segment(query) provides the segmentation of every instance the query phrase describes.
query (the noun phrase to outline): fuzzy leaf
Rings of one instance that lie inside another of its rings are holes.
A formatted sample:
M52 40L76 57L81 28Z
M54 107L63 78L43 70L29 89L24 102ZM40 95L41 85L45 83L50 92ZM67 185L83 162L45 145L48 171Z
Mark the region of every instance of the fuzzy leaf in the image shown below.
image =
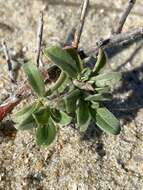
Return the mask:
M26 63L25 65L24 63L24 70L28 78L28 80L33 89L37 94L39 96L44 96L45 94L45 90L44 81L42 76L40 72L36 66L36 65L30 63Z
M95 115L95 119L96 125L104 131L108 133L110 133L116 135L120 133L120 124L116 117L106 108L98 108L96 111Z
M91 108L95 109L99 108L99 103L94 101L91 101Z
M111 73L101 74L95 77L93 77L89 80L95 82L95 85L98 87L100 87L113 86L117 84L121 78L121 73L117 72L109 72Z
M94 89L91 84L90 84L87 82L80 82L80 81L75 79L74 81L73 79L73 82L74 86L82 90L89 91L94 91Z
M66 111L68 113L74 113L76 109L76 103L78 99L80 96L80 90L79 89L75 89L73 90L65 97L65 101Z
M59 89L64 83L67 79L67 77L66 73L62 71L58 79L57 80L51 87L48 91L50 90L52 94L54 90L55 91ZM46 92L46 94L47 94L47 93Z
M31 104L33 105L27 106L18 112L16 114L14 117L14 121L16 124L16 128L18 128L20 130L26 130L31 129L36 126L35 123L35 121L32 115L34 112L40 105L39 105L35 102L36 103Z
M82 132L86 131L91 121L91 118L87 102L86 102L83 100L79 100L79 104L77 110L76 109L77 122L77 126L80 130Z
M76 78L76 77L78 73L78 69L75 61L71 56L66 50L59 47L50 47L52 48L48 48L44 50L45 55L49 57L54 64L55 64L67 74L70 76L68 77Z
M34 102L34 103L28 106L26 106L19 111L15 114L15 118L20 118L20 120L23 119L29 115L33 113L33 112L36 108L37 106L37 102Z
M99 73L102 68L104 68L104 67L106 64L106 56L104 51L101 47L99 50L99 53L97 61L93 70L93 72L98 73Z
M80 76L80 80L83 82L87 81L88 80L90 76L92 71L91 70L90 68L84 68Z
M96 86L95 90L96 90L98 94L102 94L107 93L110 91L110 87L101 87L97 88Z
M70 122L71 124L72 118L65 113L66 112L61 111L54 109L56 110L52 109L54 110L51 110L51 116L54 122L59 124L62 125L68 125Z
M50 118L48 124L44 125L39 125L36 132L36 140L38 145L41 146L39 145L44 145L48 146L49 145L54 141L56 134L56 128L54 124Z
M36 124L34 120L33 118L33 120L28 122L24 124L25 123L18 125L17 124L14 126L20 130L24 131L25 130L30 130L34 128L36 128Z
M43 107L38 110L33 114L35 119L36 119L36 121L37 123L42 125L47 124L50 116L50 108L48 107Z
M98 94L90 95L85 98L85 101L110 101L112 97L112 95L108 93L109 94Z
M83 63L79 55L78 54L76 49L72 48L69 48L65 50L69 53L67 54L71 54L70 55L75 61L77 66L78 72L81 72L83 68Z
M27 125L31 126L29 124L36 122L35 121L32 115L28 115L30 116L26 116L28 117L26 118L20 122L16 124L17 128L21 130L27 130L27 127L29 127L25 125ZM33 124L30 128L31 130L32 126L34 126Z

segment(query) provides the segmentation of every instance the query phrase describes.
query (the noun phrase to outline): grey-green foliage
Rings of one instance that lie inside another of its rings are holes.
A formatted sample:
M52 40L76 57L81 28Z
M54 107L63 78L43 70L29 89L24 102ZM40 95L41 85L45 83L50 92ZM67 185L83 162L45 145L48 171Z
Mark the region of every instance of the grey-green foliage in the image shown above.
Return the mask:
M32 87L37 96L36 100L31 105L24 108L16 114L15 119L16 125L18 129L25 130L34 128L36 131L36 139L38 145L50 145L56 137L58 126L65 126L73 122L80 131L85 132L88 128L91 122L96 124L100 129L108 133L116 135L120 133L120 128L119 121L115 117L108 109L104 107L104 102L112 100L112 96L110 92L110 88L116 84L121 78L121 74L117 72L107 72L103 70L106 64L106 56L103 50L100 48L97 62L93 70L85 66L83 62L80 58L78 54L76 49L71 48L65 49L58 47L52 47L50 48L46 48L44 52L48 59L54 64L61 69L61 74L59 78L55 83L49 86L47 92L45 89L44 81L40 72L38 68L33 64L28 63L24 65L24 70L28 78L29 83ZM99 72L102 70L102 73ZM60 92L57 90L60 89Z

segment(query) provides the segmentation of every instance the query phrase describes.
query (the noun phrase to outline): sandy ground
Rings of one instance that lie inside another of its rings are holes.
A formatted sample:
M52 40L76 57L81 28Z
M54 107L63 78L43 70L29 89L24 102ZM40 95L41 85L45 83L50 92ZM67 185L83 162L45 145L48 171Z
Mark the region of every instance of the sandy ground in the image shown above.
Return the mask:
M116 69L123 64L121 68L124 74L123 80L121 85L115 92L115 98L109 106L120 120L122 127L120 135L116 137L97 132L90 131L84 136L80 134L70 127L65 127L61 129L55 142L48 148L40 148L36 145L33 132L19 132L12 131L8 133L2 125L0 132L0 190L115 190L143 190L143 109L141 105L143 105L143 68L142 66L143 50L141 42L134 44L120 52L110 56L108 62L112 68ZM64 42L67 33L77 20L77 11L81 1L71 0L37 0L33 1L25 0L0 0L0 40L5 39L11 50L11 54L22 64L27 59L34 59L35 53L37 18L39 14L40 10L44 10L44 18L45 22L44 33L44 42L47 47L56 43ZM116 26L116 22L127 1L123 0L114 1L110 0L105 1L97 0L98 1L91 0L91 4L81 42L81 47L89 50L99 38L103 38L109 36L113 27ZM128 18L124 30L125 32L130 28L134 28L139 26L143 26L143 14L142 12L143 2L138 0L132 12ZM6 88L10 93L10 83L7 75L5 62L2 50L0 46L0 90L1 88L0 99L4 93ZM127 109L127 107L131 108L139 105L141 109ZM22 52L27 50L25 54Z

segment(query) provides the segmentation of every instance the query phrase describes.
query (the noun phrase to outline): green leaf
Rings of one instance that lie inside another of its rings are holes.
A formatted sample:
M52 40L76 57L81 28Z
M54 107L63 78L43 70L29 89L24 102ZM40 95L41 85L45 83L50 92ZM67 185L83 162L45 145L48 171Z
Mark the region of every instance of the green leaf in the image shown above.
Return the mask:
M99 108L99 103L94 101L91 101L91 108L95 109Z
M44 81L42 76L40 72L36 66L36 65L30 63L26 63L25 65L24 63L24 71L26 74L28 78L28 80L33 89L37 94L39 96L44 96L45 94L45 90Z
M23 122L23 124L21 123L20 125L16 124L15 127L15 128L19 128L18 129L23 131L26 130L30 130L34 128L36 128L36 124L34 120L33 118L33 120L28 122L24 124Z
M66 82L67 77L66 73L62 71L59 77L55 83L51 86L50 91L52 92L59 89L62 85L63 83L64 85L65 80Z
M43 107L41 108L35 112L34 113L33 115L37 123L42 125L47 124L50 116L50 108L48 107Z
M90 68L84 68L81 74L80 75L80 79L83 83L84 82L88 80L90 76L92 71L91 70Z
M110 101L112 99L112 95L108 93L109 94L98 94L90 95L85 98L85 101Z
M95 119L96 125L104 131L108 133L110 133L116 135L120 133L120 124L116 117L106 108L98 108L96 111L95 115Z
M80 81L75 79L74 81L73 79L73 82L74 86L82 90L87 91L94 91L94 87L93 89L92 85L87 82L80 82Z
M20 120L23 119L29 115L33 113L33 112L37 107L37 102L35 102L30 105L26 106L19 111L15 114L15 118L20 118Z
M36 125L35 123L34 125L35 121L32 115L30 115L26 118L24 118L26 119L20 122L21 123L16 123L16 127L20 130L24 130L33 129L31 128L36 127Z
M113 86L117 84L121 78L121 73L117 72L108 72L110 73L102 74L101 74L95 77L93 77L89 80L95 82L95 85L98 87L100 87Z
M52 61L61 69L67 74L68 74L69 77L76 78L78 73L78 69L75 61L71 56L66 50L59 47L50 47L52 48L48 48L44 50L45 55L48 56L51 60Z
M61 125L67 125L71 123L72 119L72 118L65 113L65 112L54 109L52 110L51 111L51 117L55 123L57 123Z
M38 145L41 146L39 145L44 145L48 146L49 145L54 141L56 134L56 128L54 124L50 118L48 124L44 125L39 125L36 131L36 140Z
M93 72L98 73L100 72L103 67L104 69L104 67L106 64L106 56L104 51L101 47L99 50L99 53L97 61L93 70Z
M91 118L87 102L86 102L83 100L79 100L79 104L77 109L76 110L77 122L77 126L80 130L82 132L86 131L91 121Z
M35 123L35 121L32 115L36 109L41 105L36 102L35 101L32 105L28 106L27 106L15 114L14 119L13 119L16 124L15 126L20 130L26 130L31 129L36 126Z
M58 89L57 89L59 94L62 94L69 89L70 84L71 80L67 80L70 79L66 77L66 78L62 83ZM66 76L67 76L67 75L66 74Z
M107 93L110 91L110 87L101 87L97 88L96 86L95 90L96 90L98 94L102 94Z
M67 113L74 113L76 109L76 103L78 99L80 96L80 90L79 89L75 89L70 92L69 93L65 98L65 102L66 110Z
M78 72L81 72L83 69L83 62L78 54L77 50L74 48L68 48L65 50L69 53L67 54L71 54L70 55L75 61L77 66Z

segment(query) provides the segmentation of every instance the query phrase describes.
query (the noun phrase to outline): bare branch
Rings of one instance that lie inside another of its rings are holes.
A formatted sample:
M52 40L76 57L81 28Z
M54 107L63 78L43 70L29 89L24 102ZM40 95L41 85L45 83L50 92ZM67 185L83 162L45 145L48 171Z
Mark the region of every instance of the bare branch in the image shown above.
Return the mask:
M140 105L132 107L121 108L123 107L116 108L112 108L112 110L116 111L125 112L130 113L128 112L133 112L133 111L141 109L143 106L143 105Z
M2 44L3 49L5 57L8 67L9 75L12 85L12 90L14 88L14 84L16 84L16 80L15 80L13 68L12 63L12 59L11 59L7 45L5 41L3 41Z
M81 14L80 18L80 22L76 32L73 44L73 47L78 48L78 47L80 40L84 25L87 12L89 5L89 0L84 0L83 2Z
M119 22L116 29L115 30L114 32L113 30L113 34L118 34L122 32L122 30L127 18L131 11L134 6L134 5L136 2L136 0L129 0L127 7L126 7L121 16L119 20Z
M37 53L36 62L38 68L40 64L40 62L41 48L43 35L43 31L44 23L43 16L43 12L40 12L39 23L38 23L37 38L37 46L36 51Z
M130 30L127 32L120 34L115 35L110 37L106 39L101 40L96 43L96 47L91 48L90 51L86 52L87 54L94 53L92 52L97 53L99 48L102 47L104 49L116 47L125 47L125 46L134 42L138 40L143 39L143 27L140 27L133 30Z

